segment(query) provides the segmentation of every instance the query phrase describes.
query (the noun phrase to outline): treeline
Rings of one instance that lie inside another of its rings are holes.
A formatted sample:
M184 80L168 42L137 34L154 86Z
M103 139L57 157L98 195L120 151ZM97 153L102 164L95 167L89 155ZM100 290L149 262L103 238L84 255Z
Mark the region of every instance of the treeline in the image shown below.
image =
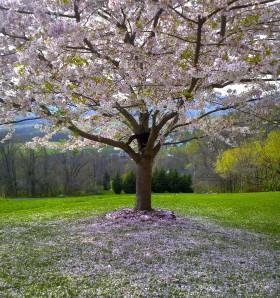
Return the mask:
M152 192L157 193L162 193L166 192L173 193L189 193L193 192L192 185L192 180L191 176L186 174L180 175L177 170L172 169L168 170L161 168L160 169L156 168L153 172L152 181ZM127 194L134 194L136 191L136 177L134 171L130 171L122 175L118 173L114 176L112 182L112 188L115 193L119 195L122 191Z
M250 139L246 138L235 138L234 148L230 145L224 143L220 140L212 140L208 138L193 141L184 145L164 148L159 154L155 161L152 188L154 192L191 192L190 186L197 193L212 192L236 192L280 190L280 131L275 129L259 135L250 135ZM119 172L117 182L120 186L122 192L135 193L135 168L129 157L117 150L108 148L96 149L90 148L79 151L68 151L62 152L43 148L35 150L27 149L15 139L0 145L0 197L6 197L27 196L31 197L69 195L83 195L100 193L104 190L111 190L115 176Z
M104 187L104 179L106 171L113 175L118 171L123 171L123 167L129 162L117 153L112 150L95 150L91 149L80 151L70 151L62 152L43 148L34 150L23 147L20 143L6 143L0 145L0 197L13 197L26 196L33 197L67 195L79 195L100 193Z
M87 149L80 151L67 151L63 152L44 148L40 148L35 150L27 148L19 143L8 142L4 144L0 144L0 197L45 197L75 195L87 195L100 193L114 189L116 193L135 193L136 188L135 184L135 170L131 161L127 156L116 150L106 148L102 150L92 149ZM191 176L187 175L179 175L177 171L173 169L167 170L156 168L153 174L153 192L192 192L191 186L192 182Z

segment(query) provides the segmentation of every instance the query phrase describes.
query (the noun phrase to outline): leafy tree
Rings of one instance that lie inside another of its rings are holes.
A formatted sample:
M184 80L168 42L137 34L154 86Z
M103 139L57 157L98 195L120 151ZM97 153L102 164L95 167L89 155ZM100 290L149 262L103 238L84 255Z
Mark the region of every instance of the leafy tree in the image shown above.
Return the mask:
M244 142L241 146L226 150L220 154L216 162L215 167L216 172L226 178L231 177L236 177L239 181L240 185L238 189L241 191L245 190L253 183L258 186L262 190L276 190L280 189L280 150L279 152L280 144L280 131L272 131L264 141L252 141Z
M119 172L117 172L117 173L114 177L112 181L112 186L113 190L116 194L120 194L122 192L122 188L123 189L121 176Z
M151 186L153 161L163 145L185 142L192 138L184 139L186 126L192 131L200 130L217 136L223 128L232 127L233 122L221 117L209 119L210 115L232 109L241 109L250 103L250 110L254 115L265 116L266 110L277 102L275 82L279 77L279 53L278 48L279 4L276 0L258 1L254 0L212 1L197 0L193 1L135 1L96 1L93 6L91 1L35 1L31 2L0 0L1 31L0 38L0 117L2 125L22 121L18 116L36 119L44 118L46 136L34 139L34 144L45 145L55 132L67 128L73 135L63 145L70 149L103 144L118 148L126 152L136 164L137 174L136 209L151 210ZM4 139L10 138L10 131ZM262 105L262 98L267 98Z
M263 177L264 182L265 190L280 190L280 134L280 130L270 132L266 140L265 140L263 149L261 153L259 167Z
M106 171L103 176L103 180L102 182L104 191L105 190L110 190L110 176L107 171Z
M136 177L134 173L135 172L129 171L131 172L126 173L123 178L123 182L122 183L124 192L128 194L134 194L136 191Z
M261 157L261 162L271 169L275 171L276 173L280 174L280 131L278 130L270 132L264 144L263 153Z

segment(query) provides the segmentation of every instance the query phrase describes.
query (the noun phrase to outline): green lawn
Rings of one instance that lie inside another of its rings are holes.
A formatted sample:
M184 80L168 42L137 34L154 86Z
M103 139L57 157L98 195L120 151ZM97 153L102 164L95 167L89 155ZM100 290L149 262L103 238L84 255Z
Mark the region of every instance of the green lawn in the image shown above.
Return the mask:
M158 194L153 196L153 207L174 210L178 216L177 220L148 222L143 221L133 222L129 221L121 222L98 216L114 209L133 206L134 200L132 195L110 195L68 198L30 199L0 199L0 298L21 297L47 298L51 297L80 298L105 297L257 297L279 297L279 275L280 192L276 193L220 194Z
M226 226L241 228L263 233L276 234L280 233L280 192L269 192L265 193L217 194L153 194L153 206L157 208L163 208L173 210L177 213L182 215L206 218ZM134 201L134 196L130 195L115 195L108 194L88 197L75 197L40 199L0 199L0 223L27 221L50 220L82 218L104 213L110 210L123 207L133 207Z

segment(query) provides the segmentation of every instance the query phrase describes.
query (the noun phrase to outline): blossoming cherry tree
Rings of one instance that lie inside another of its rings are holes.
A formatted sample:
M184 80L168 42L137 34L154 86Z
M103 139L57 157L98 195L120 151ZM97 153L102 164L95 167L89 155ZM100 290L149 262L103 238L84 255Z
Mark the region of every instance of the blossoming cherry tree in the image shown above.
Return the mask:
M64 145L69 149L103 144L122 149L136 162L137 171L136 210L151 210L151 177L153 161L164 144L183 142L186 128L190 131L203 130L210 134L216 134L233 123L226 122L225 117L212 117L215 113L231 109L241 109L249 106L254 113L264 113L278 93L276 82L279 78L279 32L280 8L278 0L150 0L108 0L56 0L0 0L0 64L0 114L1 124L6 125L20 121L18 116L24 116L24 121L41 118L47 120L44 129L47 135L33 140L35 144L45 144L57 131L66 128L73 133Z

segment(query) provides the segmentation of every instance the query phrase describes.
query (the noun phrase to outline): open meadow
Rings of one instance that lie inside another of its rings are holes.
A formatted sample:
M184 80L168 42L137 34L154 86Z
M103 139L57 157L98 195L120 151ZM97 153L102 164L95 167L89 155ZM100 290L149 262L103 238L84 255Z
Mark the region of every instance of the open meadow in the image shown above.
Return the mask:
M176 219L154 221L147 218L124 221L103 215L119 208L133 207L134 199L132 195L113 195L109 194L89 197L34 199L0 199L0 297L210 297L279 297L280 192L269 193L215 194L161 194L153 195L153 207L175 211Z

